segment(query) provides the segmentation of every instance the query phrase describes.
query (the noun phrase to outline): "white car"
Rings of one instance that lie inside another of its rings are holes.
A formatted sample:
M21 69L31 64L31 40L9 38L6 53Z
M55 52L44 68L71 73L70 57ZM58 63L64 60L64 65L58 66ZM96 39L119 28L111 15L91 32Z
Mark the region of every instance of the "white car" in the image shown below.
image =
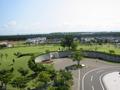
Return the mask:
M81 64L82 67L85 67L85 64Z

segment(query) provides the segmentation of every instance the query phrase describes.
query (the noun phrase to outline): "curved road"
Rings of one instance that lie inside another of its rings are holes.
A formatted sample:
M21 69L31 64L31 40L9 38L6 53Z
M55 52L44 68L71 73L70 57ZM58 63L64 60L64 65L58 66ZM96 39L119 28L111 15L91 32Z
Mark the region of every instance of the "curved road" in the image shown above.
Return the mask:
M84 58L81 62L81 64L85 64L86 66L79 70L72 70L73 78L73 83L74 83L72 87L72 90L106 90L106 89L102 81L102 78L105 74L116 71L120 71L120 64L118 63L112 63L104 61L97 59ZM73 62L71 59L67 58L62 58L58 59L55 59L54 62L54 66L56 70L64 69L66 66L70 66L71 65L76 64L76 62Z
M102 78L105 74L116 71L120 71L120 66L105 66L107 67L103 67L90 70L83 75L81 79L80 86L80 90L106 90L106 89L103 82L102 83Z

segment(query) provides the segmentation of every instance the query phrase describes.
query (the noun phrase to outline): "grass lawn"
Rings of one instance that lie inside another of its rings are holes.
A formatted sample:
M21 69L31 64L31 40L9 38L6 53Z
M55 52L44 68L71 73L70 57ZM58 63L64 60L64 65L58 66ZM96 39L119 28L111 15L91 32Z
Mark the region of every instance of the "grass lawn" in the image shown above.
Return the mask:
M7 69L11 67L14 67L14 73L13 71L14 77L14 78L20 75L18 71L17 70L22 67L29 70L29 73L31 73L31 71L28 67L27 63L30 57L31 56L26 56L18 58L13 54L17 52L26 53L31 53L38 54L43 53L47 50L54 51L54 50L58 50L60 46L58 45L42 45L38 46L33 46L21 47L9 48L1 49L0 51L0 55L2 53L3 54L3 58L1 59L0 57L0 64L1 62L0 69ZM9 89L7 90L17 90L19 89L12 88L9 84L8 87ZM8 56L6 59L5 55L7 52ZM15 62L13 63L12 59L13 60L14 58ZM10 64L13 64L13 66L10 66Z
M114 50L115 51L115 54L120 55L120 48L115 47L114 45L111 45L111 44L104 44L104 45L85 45L85 44L82 44L78 46L78 49L83 48L83 50L93 50L93 51L101 51L101 52L106 52L106 53L109 53L109 50ZM96 48L97 48L97 49ZM95 50L96 49L96 50Z

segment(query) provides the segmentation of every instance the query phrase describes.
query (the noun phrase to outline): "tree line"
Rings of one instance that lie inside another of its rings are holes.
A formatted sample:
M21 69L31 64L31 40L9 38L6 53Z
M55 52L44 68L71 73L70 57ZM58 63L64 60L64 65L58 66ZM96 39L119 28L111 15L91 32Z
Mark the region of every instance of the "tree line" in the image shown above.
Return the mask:
M95 32L91 34L92 33L84 33L84 34L81 32L67 32L61 33L57 32L59 33L55 33L43 34L38 34L24 35L8 35L0 36L0 40L15 40L16 41L21 40L25 40L29 38L42 37L47 37L47 39L52 39L59 38L57 39L62 38L66 35L71 35L71 36L79 38L84 37L111 37L109 36L114 37L119 37L120 36L120 32Z

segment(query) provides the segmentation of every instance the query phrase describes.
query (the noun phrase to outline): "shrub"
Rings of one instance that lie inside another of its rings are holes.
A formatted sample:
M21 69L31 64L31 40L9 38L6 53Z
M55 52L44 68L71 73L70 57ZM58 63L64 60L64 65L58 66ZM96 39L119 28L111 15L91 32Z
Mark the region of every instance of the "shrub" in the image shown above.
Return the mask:
M50 51L48 50L46 50L45 53L50 53Z
M29 71L27 69L19 68L18 71L22 76L26 76L27 75Z
M113 50L109 50L110 55L111 54L114 54L116 52Z

